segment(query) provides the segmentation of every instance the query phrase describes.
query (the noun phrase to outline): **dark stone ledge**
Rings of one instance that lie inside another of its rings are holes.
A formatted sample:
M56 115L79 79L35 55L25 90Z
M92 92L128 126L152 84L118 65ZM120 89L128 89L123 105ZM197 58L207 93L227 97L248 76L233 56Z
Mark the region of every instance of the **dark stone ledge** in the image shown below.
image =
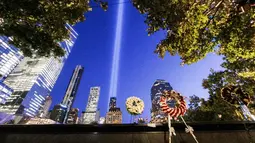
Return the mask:
M124 124L120 125L0 125L0 143L168 143L168 129L167 125L162 125L155 128L149 127L145 125ZM194 133L200 143L246 143L255 142L255 122L231 122L205 123L199 122L201 123L189 123L189 125L193 127L195 131ZM172 143L195 143L195 142L190 134L185 133L185 127L183 123L175 123L171 125L175 128L176 134L177 135L172 137Z

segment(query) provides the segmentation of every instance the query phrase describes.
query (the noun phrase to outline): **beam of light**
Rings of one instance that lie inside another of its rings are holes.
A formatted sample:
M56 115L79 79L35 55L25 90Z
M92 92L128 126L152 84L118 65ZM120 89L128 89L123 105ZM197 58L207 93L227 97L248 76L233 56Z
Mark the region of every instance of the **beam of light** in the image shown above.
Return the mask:
M121 42L122 30L123 20L124 4L120 4L118 5L117 14L115 34L114 42L113 57L112 65L111 70L111 77L110 82L109 97L110 97L116 97L117 95L118 76L119 68L120 52L121 46ZM119 0L119 3L122 3L123 1L124 0ZM109 100L110 98L108 100L108 104L109 102Z

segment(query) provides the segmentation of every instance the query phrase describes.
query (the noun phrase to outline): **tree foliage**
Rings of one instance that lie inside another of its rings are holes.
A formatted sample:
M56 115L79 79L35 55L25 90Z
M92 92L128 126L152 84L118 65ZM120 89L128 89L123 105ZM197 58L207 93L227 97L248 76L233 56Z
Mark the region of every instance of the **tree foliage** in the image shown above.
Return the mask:
M221 71L215 71L211 70L211 74L207 78L203 80L203 87L208 90L210 96L207 101L201 99L201 106L192 107L197 104L194 99L196 97L191 97L191 106L187 113L192 119L199 120L219 120L218 115L221 115L220 120L241 120L242 116L241 111L236 107L223 100L221 96L221 89L228 85L233 85L241 88L250 95L253 96L255 92L254 86L255 84L255 8L250 4L255 2L244 0L236 0L232 1L226 0L152 0L133 0L133 4L140 12L146 16L145 22L148 26L148 33L149 35L161 30L166 31L166 36L158 44L155 51L162 59L168 51L172 56L178 54L182 60L182 64L192 64L204 58L209 53L213 52L222 56L224 61L221 66L225 69ZM255 104L249 104L250 111L252 106Z
M145 22L148 26L148 33L151 34L158 31L163 30L167 31L165 39L161 40L155 51L160 57L164 57L165 53L168 52L172 55L179 54L182 60L183 64L190 64L202 59L210 52L215 52L225 57L228 62L233 63L242 60L249 60L254 66L255 50L254 40L255 28L254 20L255 16L255 10L248 4L237 1L232 2L227 0L170 0L133 0L134 6L143 14L145 14L146 18ZM241 12L242 8L245 11ZM254 75L254 73L248 73Z
M220 108L219 109L225 112L221 113L223 118L226 111L230 116L232 114L234 120L241 120L243 119L242 110L241 112L239 103L231 104L223 99L222 96L222 89L226 88L227 87L238 87L238 89L243 89L245 93L244 101L242 102L246 102L246 98L250 98L254 98L254 93L255 93L254 89L254 85L255 81L251 79L249 79L239 76L229 69L228 69L224 71L217 71L211 70L211 74L206 78L208 79L204 79L202 84L205 89L208 89L209 95L210 95L208 101L206 101L203 107L204 109L208 108L209 109L213 107L219 106ZM248 107L253 114L254 112L254 102L250 102L251 100L249 99L249 105L247 100L247 103ZM213 109L215 111L217 111L217 108ZM240 95L240 99L242 100L243 99Z
M224 100L232 104L233 105L239 105L240 107L240 103L241 101L244 105L248 106L251 102L251 96L247 93L242 90L243 89L238 86L230 85L228 85L221 89L221 95Z
M205 100L196 96L195 95L196 100L194 100L194 95L190 97L190 101L189 107L184 117L185 120L188 121L192 122L207 121L235 121L242 120L242 115L240 111L238 110L233 106L232 106L222 99L213 97L215 98L210 97L209 100ZM196 108L193 107L195 106L190 106L191 105L196 105Z
M202 99L195 95L191 96L189 98L189 105L188 103L189 109L193 110L197 110L199 107L201 103L204 99Z
M191 102L190 107L187 113L191 120L241 120L242 116L241 111L236 107L223 100L221 96L221 89L228 85L238 86L245 91L249 95L253 96L255 92L254 88L255 82L255 8L252 7L253 1L241 0L235 0L233 1L225 0L151 0L133 0L133 4L140 12L146 16L145 22L148 26L148 33L149 35L162 30L166 32L165 38L161 40L157 46L155 51L162 59L168 51L172 56L178 54L182 60L182 64L192 64L204 58L209 53L213 52L222 56L224 61L221 66L225 69L221 71L215 71L211 70L211 74L207 78L203 80L203 87L208 90L210 96L207 101L198 99L196 96L191 97ZM250 111L252 106L255 104L249 104ZM198 101L199 101L201 106L197 107ZM221 114L221 118L217 117Z
M239 70L237 65L231 64L224 62L221 66L225 66L225 70L221 71L215 71L211 69L211 72L206 79L203 80L202 85L204 88L208 90L209 96L208 100L202 99L196 96L191 96L190 101L189 108L185 117L189 121L239 121L244 120L243 114L240 108L240 104L235 102L228 102L222 98L222 89L226 89L226 87L238 87L237 90L241 89L245 93L244 97L240 96L241 101L244 98L243 102L247 104L249 109L251 113L255 114L255 105L254 101L255 89L254 84L255 86L255 80L251 78L247 77L240 76L237 72ZM233 88L233 92L237 93L236 88ZM246 99L250 100L246 102ZM196 105L200 104L200 106Z
M0 0L0 36L6 36L11 37L10 43L12 44L21 50L25 56L30 56L34 54L41 56L64 56L64 51L58 43L66 39L69 39L70 30L66 27L66 23L73 25L77 23L85 20L84 13L90 11L89 0ZM107 8L107 3L103 2L99 0L93 0L97 3L100 4L102 8Z

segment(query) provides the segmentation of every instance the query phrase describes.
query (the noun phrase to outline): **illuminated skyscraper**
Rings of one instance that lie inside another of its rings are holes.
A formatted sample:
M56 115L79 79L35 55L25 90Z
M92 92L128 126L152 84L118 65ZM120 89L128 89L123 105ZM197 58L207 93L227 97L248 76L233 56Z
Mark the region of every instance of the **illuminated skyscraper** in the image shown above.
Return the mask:
M0 106L0 112L6 113L10 115L23 116L35 117L38 113L44 102L46 98L50 93L61 71L65 61L67 58L71 50L78 35L72 28L69 24L67 27L70 31L70 39L68 39L63 42L59 43L66 52L65 56L60 58L48 57L35 57L33 58L25 57L15 69L8 76L4 81L5 84L13 90L12 95L7 99L5 104Z
M109 110L106 115L105 123L108 124L121 124L122 122L122 113L120 109L120 108L115 107L117 106L116 104L117 100L116 97L111 97L110 99L109 106Z
M38 58L34 59L25 57L19 65L14 70L5 80L4 83L14 90L11 96L8 98L6 103L2 106L0 106L0 112L5 112L9 114L13 114L29 116L33 117L37 115L39 110L43 104L45 100L47 95L49 95L64 64L54 58Z
M5 103L8 97L9 99L10 96L13 92L13 90L6 85L4 83L0 82L0 104L5 104Z
M66 124L77 124L78 122L78 115L79 109L77 108L72 108L69 112Z
M16 48L8 43L8 42L12 39L4 36L0 36L0 104L5 104L6 101L8 97L12 94L13 90L9 87L3 83L2 83L4 79L8 76L15 67L19 64L23 57L21 52Z
M110 100L109 105L109 109L114 108L116 108L116 97L111 97Z
M4 36L0 36L0 82L5 78L6 78L8 74L10 74L13 69L18 65L23 57L22 53L15 47L7 43L12 39Z
M94 122L98 122L99 120L99 111L97 110L99 98L100 92L100 87L91 87L90 89L90 93L87 104L86 110L83 114L81 118L81 123L85 124L89 124Z
M52 101L52 97L50 96L46 96L46 98L44 102L42 107L41 108L39 112L39 115L38 116L42 118L46 118L47 114L48 116L49 109L51 105Z
M79 119L79 124L83 124L83 119L85 112L86 111L82 111L81 115Z
M53 110L52 110L50 115L50 119L55 121L59 123L63 123L64 120L66 115L67 108L61 105L62 104L58 104L54 106Z
M151 89L151 97L152 105L151 114L151 118L152 122L156 123L159 122L165 121L165 117L166 117L163 111L161 110L159 102L160 102L160 96L161 96L163 91L166 90L171 90L173 89L169 83L170 82L168 82L164 80L158 79L153 85Z
M60 123L65 123L67 122L67 118L69 113L70 108L71 109L77 93L80 82L84 69L81 65L77 65L74 71L73 72L72 76L69 82L68 89L67 87L65 95L60 105L56 105L56 107L54 107L53 111L51 114L51 119L52 119Z
M108 110L110 111L108 113L107 111L106 120L106 124L121 124L122 122L122 113L120 109L121 108L112 108Z

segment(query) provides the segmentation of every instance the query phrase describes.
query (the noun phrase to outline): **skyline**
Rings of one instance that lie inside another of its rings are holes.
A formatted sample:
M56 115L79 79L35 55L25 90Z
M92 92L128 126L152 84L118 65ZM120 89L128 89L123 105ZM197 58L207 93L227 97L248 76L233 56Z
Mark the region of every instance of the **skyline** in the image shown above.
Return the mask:
M209 0L205 1L147 0L59 0L55 1L41 0L26 0L22 1L1 1L0 34L0 122L3 134L3 141L7 143L27 140L53 143L58 142L86 142L90 143L109 142L123 143L128 142L144 143L151 142L189 142L193 139L196 143L209 142L255 142L255 131L255 101L255 1L241 0L226 1ZM222 138L222 132L227 132L227 136L237 131L236 138ZM212 140L218 137L222 139Z
M145 110L142 116L149 119L150 115L151 104L150 97L150 90L156 79L163 79L169 82L174 89L180 92L185 96L190 96L194 94L198 95L200 97L208 97L208 91L202 88L202 79L207 77L210 72L210 68L217 70L221 69L220 65L222 61L221 57L210 53L205 59L191 65L182 67L180 65L181 61L179 56L172 56L166 55L165 59L160 59L157 55L153 53L157 44L163 37L165 33L163 31L156 33L152 36L148 36L146 30L147 27L144 23L144 18L132 5L126 2L125 7L123 28L122 35L122 40L120 56L119 74L117 96L118 100L117 104L123 113L123 122L126 123L130 121L130 117L125 108L125 100L130 96L136 96L144 100L145 104ZM93 12L86 14L87 20L74 26L74 29L80 34L72 51L64 67L52 92L53 100L53 105L60 101L64 94L63 88L64 90L66 88L73 68L79 64L84 66L84 72L73 108L79 108L80 112L85 110L89 94L90 87L96 86L100 86L101 89L99 102L100 116L105 116L107 111L109 98L109 92L111 77L114 42L116 23L116 16L118 9L118 5L111 5L106 13L100 9L93 9Z

